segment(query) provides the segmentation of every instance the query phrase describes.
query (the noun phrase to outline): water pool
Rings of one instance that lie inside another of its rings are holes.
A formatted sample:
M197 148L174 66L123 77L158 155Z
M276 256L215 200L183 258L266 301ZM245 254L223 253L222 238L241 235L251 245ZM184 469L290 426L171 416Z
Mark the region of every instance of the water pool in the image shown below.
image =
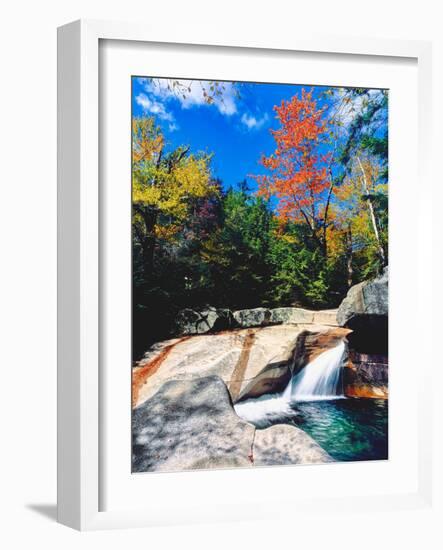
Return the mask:
M357 398L300 402L290 404L295 415L287 419L286 423L294 424L302 429L307 433L335 459L341 461L383 460L388 458L388 400Z
M240 417L253 424L259 429L264 429L276 424L292 424L302 429L309 435L336 460L341 461L383 460L388 458L388 400L359 398L322 399L310 401L290 401L282 393L241 402L235 405L235 410Z

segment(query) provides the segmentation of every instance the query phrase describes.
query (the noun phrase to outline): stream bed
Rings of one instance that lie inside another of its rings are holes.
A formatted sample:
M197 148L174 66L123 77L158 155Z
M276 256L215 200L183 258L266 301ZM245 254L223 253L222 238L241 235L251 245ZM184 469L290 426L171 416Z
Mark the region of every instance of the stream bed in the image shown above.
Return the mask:
M234 405L236 413L243 419L261 429L277 424L293 424L307 433L333 458L338 461L353 461L384 460L388 458L388 400L378 399L345 397L343 389L343 365L346 352L346 346L343 340L336 345L322 352L293 376L282 393L265 394L257 398L241 401Z

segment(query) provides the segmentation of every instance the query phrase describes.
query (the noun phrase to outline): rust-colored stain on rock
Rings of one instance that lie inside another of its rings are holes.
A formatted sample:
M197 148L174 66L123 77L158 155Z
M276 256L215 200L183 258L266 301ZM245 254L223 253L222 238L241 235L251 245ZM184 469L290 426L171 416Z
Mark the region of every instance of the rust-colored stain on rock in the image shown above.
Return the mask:
M132 406L135 407L137 403L139 394L141 388L152 375L156 373L163 362L170 353L174 347L190 338L190 336L184 336L175 342L164 347L153 359L143 366L134 368L132 374Z
M255 339L255 330L248 330L243 342L243 347L240 356L231 376L231 380L229 384L229 391L234 402L238 397L248 364L251 349Z
M388 399L388 393L387 388L376 387L368 385L347 385L344 389L344 394L348 397L360 398L383 399Z
M326 331L320 332L306 332L300 343L301 345L299 356L299 361L301 367L313 361L317 357L329 349L333 348L349 334L353 331L346 328L331 328Z

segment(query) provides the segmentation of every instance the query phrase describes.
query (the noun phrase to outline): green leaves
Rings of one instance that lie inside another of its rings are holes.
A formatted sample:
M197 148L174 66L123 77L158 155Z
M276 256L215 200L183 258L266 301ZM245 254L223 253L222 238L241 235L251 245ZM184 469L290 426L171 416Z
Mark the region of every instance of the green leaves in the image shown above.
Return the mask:
M246 192L244 186L240 185L240 190L231 190L222 198L222 218L220 228L208 237L206 241L202 243L201 258L208 268L207 272L216 294L215 300L221 305L235 308L254 307L258 304L258 300L266 300L271 275L268 260L268 254L270 237L270 228L273 215L265 201L260 198L250 197Z

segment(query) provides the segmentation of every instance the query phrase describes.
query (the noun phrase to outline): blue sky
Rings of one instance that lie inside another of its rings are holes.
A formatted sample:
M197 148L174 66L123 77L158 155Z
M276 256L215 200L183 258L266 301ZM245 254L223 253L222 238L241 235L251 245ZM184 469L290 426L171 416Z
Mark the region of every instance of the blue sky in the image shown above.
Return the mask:
M221 179L225 189L247 178L252 190L256 187L254 180L247 175L263 173L264 169L258 162L263 153L269 155L275 148L275 142L269 130L278 127L273 107L301 92L301 88L310 89L309 86L286 84L267 84L245 83L234 86L230 83L224 83L223 101L217 100L209 106L204 100L201 82L207 90L209 85L204 81L180 81L186 89L184 99L181 93L170 91L167 86L172 80L133 77L133 116L154 115L158 124L162 127L169 147L174 148L180 145L190 145L192 152L203 151L214 153L212 164L213 176ZM318 96L325 88L315 87L314 96Z

